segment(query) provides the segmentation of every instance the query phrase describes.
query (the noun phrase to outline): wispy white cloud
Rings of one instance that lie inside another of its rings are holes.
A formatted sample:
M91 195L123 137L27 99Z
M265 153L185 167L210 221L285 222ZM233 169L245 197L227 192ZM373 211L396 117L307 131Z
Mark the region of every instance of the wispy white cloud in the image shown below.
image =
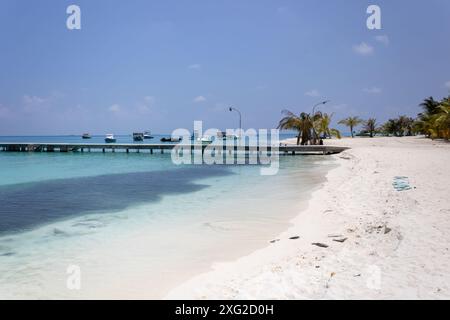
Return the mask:
M386 35L380 35L375 37L375 40L387 46L388 44L389 46L390 41L389 37Z
M109 107L108 108L109 111L115 114L119 113L122 109L120 105L118 104L114 104Z
M145 96L143 99L143 101L138 103L137 106L138 113L139 112L145 114L147 114L151 112L154 106L156 100L154 96Z
M44 103L47 99L42 97L36 96L24 95L22 98L24 104L31 105L36 105Z
M188 66L188 69L194 69L194 70L202 68L201 67L201 65L199 64L192 64Z
M316 89L312 89L312 90L305 92L305 96L313 97L317 97L320 96L320 92Z
M145 96L144 99L144 101L150 104L156 103L155 102L155 97L153 96Z
M200 95L200 96L195 97L193 101L194 102L198 103L205 102L207 99L203 96Z
M371 87L369 88L365 88L362 90L366 93L373 94L380 94L382 91L382 89L377 87Z
M43 97L42 96L30 95L26 94L22 96L22 111L29 113L36 112L44 111L45 110L49 110L54 104L55 100L63 96L61 93L55 92L50 95Z
M450 81L448 81L443 85L446 85L444 86L450 90Z
M370 55L374 53L374 48L368 44L364 42L361 43L353 46L353 51L356 53L360 55L364 55L365 56Z

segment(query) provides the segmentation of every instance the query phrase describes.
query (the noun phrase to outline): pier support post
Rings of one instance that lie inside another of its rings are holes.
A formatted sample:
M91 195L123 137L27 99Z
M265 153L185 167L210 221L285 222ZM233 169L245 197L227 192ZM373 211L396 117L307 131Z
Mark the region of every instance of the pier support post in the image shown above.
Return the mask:
M104 149L103 147L102 152L105 153L105 148Z
M153 154L153 148L150 149L150 154Z

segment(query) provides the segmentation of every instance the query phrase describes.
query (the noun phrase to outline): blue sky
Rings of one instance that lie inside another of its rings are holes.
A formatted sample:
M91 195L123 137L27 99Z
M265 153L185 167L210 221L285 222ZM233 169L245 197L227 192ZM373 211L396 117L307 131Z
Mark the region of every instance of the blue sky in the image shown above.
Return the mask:
M325 99L332 101L321 110L334 113L335 122L346 116L376 117L380 122L400 114L415 115L419 112L418 103L427 96L443 97L450 92L450 26L450 2L445 0L414 1L308 0L281 1L257 0L128 1L0 0L0 135L107 133L112 132L119 134L148 129L154 132L169 133L175 128L192 128L194 120L204 120L204 127L237 128L237 115L226 111L230 104L242 110L244 128L272 128L276 126L282 109L289 109L295 112L310 111L314 104ZM82 14L82 29L69 31L66 27L66 7L71 4L80 5ZM378 4L382 11L382 30L368 30L366 26L368 4Z

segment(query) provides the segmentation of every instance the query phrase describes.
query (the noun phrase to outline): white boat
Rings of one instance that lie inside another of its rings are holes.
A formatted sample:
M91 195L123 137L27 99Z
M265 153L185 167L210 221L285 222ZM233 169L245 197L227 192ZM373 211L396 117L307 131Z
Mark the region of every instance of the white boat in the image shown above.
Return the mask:
M208 144L206 143L211 143L214 141L214 137L212 136L208 136L206 135L200 136L199 132L196 130L194 130L194 132L191 136L191 141L197 142L199 143L203 143Z
M200 138L197 138L197 141L202 143L209 144L207 143L212 143L214 140L212 136L204 136Z
M151 132L149 131L145 131L144 134L144 139L152 139L155 137L151 136Z
M213 137L211 136L203 136L201 139L202 142L208 143L212 143L213 141Z
M108 143L115 143L116 141L116 139L113 134L107 134L105 138L105 142Z

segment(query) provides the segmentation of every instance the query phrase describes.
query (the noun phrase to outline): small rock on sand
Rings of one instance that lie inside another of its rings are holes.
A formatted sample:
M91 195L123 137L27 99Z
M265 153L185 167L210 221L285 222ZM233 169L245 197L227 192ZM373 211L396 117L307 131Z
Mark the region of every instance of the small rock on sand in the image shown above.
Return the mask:
M313 245L324 248L328 248L328 245L321 243L312 243L312 245Z
M328 237L331 238L341 238L344 236L341 234L329 234Z

